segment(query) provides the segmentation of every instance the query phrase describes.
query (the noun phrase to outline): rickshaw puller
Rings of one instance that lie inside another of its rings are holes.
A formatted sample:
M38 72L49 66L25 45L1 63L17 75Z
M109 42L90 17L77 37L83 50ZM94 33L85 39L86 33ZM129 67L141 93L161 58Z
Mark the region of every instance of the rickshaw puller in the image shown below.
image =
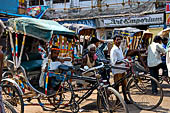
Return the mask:
M58 66L62 64L66 61L71 61L71 60L70 58L66 58L64 59L59 57L60 50L59 49L57 46L52 46L51 51L51 56L49 58L51 59L48 59L48 57L43 60L42 67L42 71L39 82L40 87L44 87L44 81L45 77L44 79L44 75L47 71L54 72L59 72L58 67ZM57 88L58 86L54 86L54 82L56 85L58 84L59 85L61 81L57 81L55 78L55 75L51 77L50 76L48 84L49 88L54 88L55 90L59 89ZM48 68L48 60L50 60L49 70ZM70 63L69 65L71 65Z

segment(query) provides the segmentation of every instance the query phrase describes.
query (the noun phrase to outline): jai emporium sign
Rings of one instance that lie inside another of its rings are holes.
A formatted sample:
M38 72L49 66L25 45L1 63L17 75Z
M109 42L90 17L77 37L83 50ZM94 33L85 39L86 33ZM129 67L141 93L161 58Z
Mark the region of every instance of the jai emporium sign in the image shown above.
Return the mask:
M164 14L162 13L160 14L154 14L141 16L129 17L125 17L113 18L109 18L99 19L99 27L114 27L125 26L129 26L144 25L158 24L162 24L164 21Z

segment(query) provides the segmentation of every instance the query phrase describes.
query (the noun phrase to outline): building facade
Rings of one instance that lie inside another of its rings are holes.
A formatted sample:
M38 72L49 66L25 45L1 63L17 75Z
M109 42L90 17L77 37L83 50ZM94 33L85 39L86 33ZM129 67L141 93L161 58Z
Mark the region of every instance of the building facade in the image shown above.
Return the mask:
M112 37L112 32L114 28L121 27L136 27L140 29L146 30L149 26L157 25L161 25L164 26L165 22L165 16L164 16L166 0L46 0L45 4L49 5L50 9L48 10L46 14L48 18L49 19L53 19L61 24L68 23L85 24L96 28L97 33L96 34L98 38L102 38L107 39Z

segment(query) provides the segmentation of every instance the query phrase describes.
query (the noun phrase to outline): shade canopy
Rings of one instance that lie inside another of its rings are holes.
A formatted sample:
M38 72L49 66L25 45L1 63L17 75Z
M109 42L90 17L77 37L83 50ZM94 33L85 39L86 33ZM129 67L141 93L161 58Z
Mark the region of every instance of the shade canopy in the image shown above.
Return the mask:
M142 35L143 34L143 30L142 30L135 28L129 27L125 27L127 28L115 28L113 31L113 35L120 35L124 37L125 36L134 37L132 36L138 35Z
M161 31L156 35L158 35L162 37L168 37L169 39L169 36L170 28L167 28Z
M82 24L70 24L66 23L62 25L66 27L69 29L74 31L79 35L87 35L94 34L96 28L94 28L94 27Z
M72 37L70 36L75 36L75 33L72 31L68 29L56 22L51 20L38 19L32 18L25 18L21 17L23 18L12 18L8 20L8 22L9 26L13 28L15 32L26 33L26 35L34 37L47 42L50 40L53 34L56 35L66 35Z

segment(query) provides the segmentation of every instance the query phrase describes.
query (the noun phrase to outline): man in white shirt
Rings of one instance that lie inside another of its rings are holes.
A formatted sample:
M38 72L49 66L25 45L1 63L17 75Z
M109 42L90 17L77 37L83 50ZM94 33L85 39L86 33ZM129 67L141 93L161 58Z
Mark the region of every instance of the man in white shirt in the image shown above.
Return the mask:
M63 59L59 57L60 49L56 46L52 46L51 51L51 55L48 59L48 57L46 58L44 58L42 65L42 70L39 82L40 87L42 87L43 89L44 85L44 76L45 72L50 71L56 71L54 72L58 71L58 66L62 64L63 64L67 65L72 66L71 62L71 58L67 58ZM48 82L49 86L51 84L51 80L49 77L49 84ZM48 65L48 61L50 62Z
M158 80L159 80L158 78L159 70L162 66L162 62L161 57L162 54L165 54L165 50L162 46L161 44L162 42L162 38L159 36L155 36L154 41L149 45L148 50L147 64L149 68L151 76L152 76ZM157 86L155 82L153 81L151 81L152 89L152 93L155 95L157 95L158 91L157 90Z
M111 64L112 66L121 67L125 67L125 64L122 62L120 61L124 59L123 53L121 47L120 48L121 40L124 38L121 36L116 35L115 37L114 35L113 42L114 40L114 45L111 50L110 52L110 56ZM122 78L125 74L126 70L116 69L112 69L112 72L114 76L114 82L115 82ZM126 93L126 89L127 81L125 80L121 83L122 87L122 90L125 102L128 104L132 103L127 99ZM114 88L118 91L119 91L119 85Z

